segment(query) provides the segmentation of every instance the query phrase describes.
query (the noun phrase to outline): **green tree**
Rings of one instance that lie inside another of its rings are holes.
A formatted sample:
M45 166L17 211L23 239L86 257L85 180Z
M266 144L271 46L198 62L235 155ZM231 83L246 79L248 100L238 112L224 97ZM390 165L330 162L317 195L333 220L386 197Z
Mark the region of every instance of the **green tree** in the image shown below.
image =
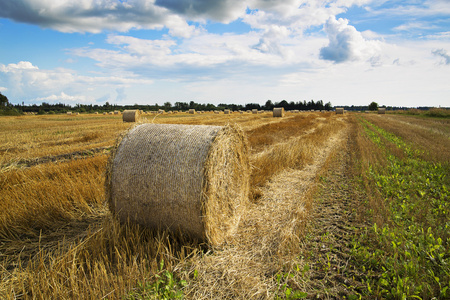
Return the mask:
M165 110L169 110L173 107L172 106L171 102L165 102L164 104L164 108Z
M265 107L266 110L272 110L274 107L274 105L272 101L271 100L267 100L264 107Z
M374 111L378 110L378 103L375 102L371 102L368 108L370 111Z
M4 108L8 106L9 102L7 97L0 92L0 108Z

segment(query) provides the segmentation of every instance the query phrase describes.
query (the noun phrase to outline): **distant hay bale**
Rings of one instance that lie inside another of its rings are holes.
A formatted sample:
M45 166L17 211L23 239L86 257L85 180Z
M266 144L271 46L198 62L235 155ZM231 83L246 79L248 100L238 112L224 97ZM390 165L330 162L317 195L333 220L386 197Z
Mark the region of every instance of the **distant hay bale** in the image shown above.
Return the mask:
M258 112L258 110L256 109L252 109L252 114L257 114Z
M140 116L141 116L140 110L125 110L123 113L123 122L137 122L140 120Z
M274 108L273 111L273 117L284 117L285 115L285 111L283 107L279 108Z
M336 114L344 114L344 108L336 108Z
M97 115L98 113L99 112L95 112L93 113Z
M163 114L166 112L164 110L160 109L158 110L158 114Z
M220 111L216 110L213 112L216 114L220 114Z
M230 114L230 110L229 109L225 109L224 112L224 114Z
M378 114L385 114L386 112L386 108L378 108Z
M109 115L112 115L113 113L114 112L109 112Z
M118 111L114 111L115 116L116 115L119 115L121 113Z
M103 115L106 115L108 113L104 112L103 111Z
M67 115L72 115L72 112L67 112Z
M214 245L219 245L236 230L243 208L248 204L249 180L250 169L248 158L248 145L242 130L235 126L218 126L163 124L144 124L135 127L128 132L112 152L108 162L106 178L106 195L111 210L123 223L128 220L150 228L178 230L190 236Z

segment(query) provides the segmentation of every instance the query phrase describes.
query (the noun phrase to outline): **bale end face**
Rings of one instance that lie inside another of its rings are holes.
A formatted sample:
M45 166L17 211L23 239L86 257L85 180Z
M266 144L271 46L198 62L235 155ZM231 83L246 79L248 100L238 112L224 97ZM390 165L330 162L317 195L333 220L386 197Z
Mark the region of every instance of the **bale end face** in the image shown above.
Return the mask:
M279 108L274 108L273 111L273 117L284 117L285 115L285 111L283 107Z
M344 114L344 108L336 108L336 114Z
M138 122L140 119L141 115L140 110L125 110L123 113L123 122Z

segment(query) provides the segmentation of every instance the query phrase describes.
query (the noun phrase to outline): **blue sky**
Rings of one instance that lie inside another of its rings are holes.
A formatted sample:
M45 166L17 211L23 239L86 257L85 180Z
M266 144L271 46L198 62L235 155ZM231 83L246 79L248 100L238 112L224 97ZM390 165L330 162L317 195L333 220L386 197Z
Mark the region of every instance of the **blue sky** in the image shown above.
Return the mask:
M337 105L367 105L374 100L382 105L414 107L421 106L450 106L450 0L412 0L396 1L374 0L167 0L58 0L0 0L0 91L13 103L32 103L101 104L107 102L121 104L150 104L193 100L202 103L264 103L269 99L276 101L322 100Z

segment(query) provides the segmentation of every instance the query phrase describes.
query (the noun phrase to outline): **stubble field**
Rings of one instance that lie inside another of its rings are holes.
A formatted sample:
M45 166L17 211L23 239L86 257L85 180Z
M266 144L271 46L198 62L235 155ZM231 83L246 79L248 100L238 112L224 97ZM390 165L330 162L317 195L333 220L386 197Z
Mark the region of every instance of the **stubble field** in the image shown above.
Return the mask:
M104 174L109 152L118 136L133 125L114 115L64 115L0 117L0 299L162 299L182 298L193 299L341 299L418 297L425 299L450 297L449 202L450 123L448 119L428 118L418 116L358 114L337 115L333 113L308 112L297 114L288 113L285 118L273 118L271 113L255 114L199 114L145 115L143 122L204 125L238 124L246 134L250 147L250 205L246 208L236 233L224 246L213 248L178 234L154 231L131 224L121 224L111 214L105 201Z

